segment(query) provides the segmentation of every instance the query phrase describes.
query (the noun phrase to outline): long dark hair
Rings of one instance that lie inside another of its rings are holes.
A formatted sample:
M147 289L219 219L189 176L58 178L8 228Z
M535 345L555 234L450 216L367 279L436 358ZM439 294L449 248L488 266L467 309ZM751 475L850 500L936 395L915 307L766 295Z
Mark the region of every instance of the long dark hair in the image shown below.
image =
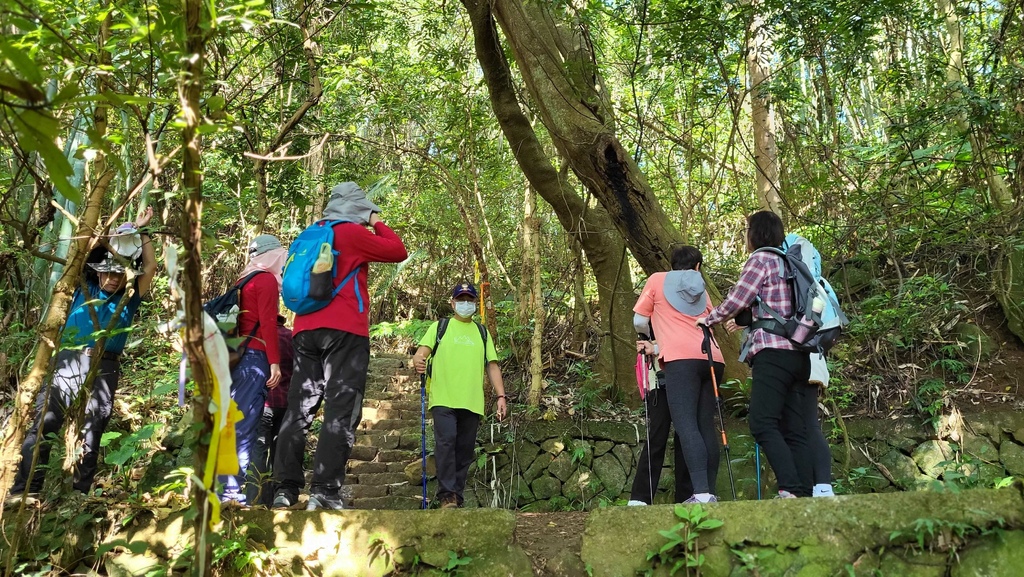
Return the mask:
M759 211L749 216L747 220L747 240L751 250L767 247L781 247L785 237L784 227L781 219L778 215L770 211Z

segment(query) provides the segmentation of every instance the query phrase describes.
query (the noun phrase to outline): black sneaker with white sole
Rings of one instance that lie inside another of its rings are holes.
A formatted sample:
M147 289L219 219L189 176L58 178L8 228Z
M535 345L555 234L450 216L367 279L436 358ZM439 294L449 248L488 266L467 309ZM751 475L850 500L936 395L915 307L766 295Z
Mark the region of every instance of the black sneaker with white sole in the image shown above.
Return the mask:
M298 501L284 492L280 492L275 495L272 506L273 509L289 509Z
M320 493L310 494L306 509L307 511L324 510L344 510L345 508L341 499L337 497L329 497Z

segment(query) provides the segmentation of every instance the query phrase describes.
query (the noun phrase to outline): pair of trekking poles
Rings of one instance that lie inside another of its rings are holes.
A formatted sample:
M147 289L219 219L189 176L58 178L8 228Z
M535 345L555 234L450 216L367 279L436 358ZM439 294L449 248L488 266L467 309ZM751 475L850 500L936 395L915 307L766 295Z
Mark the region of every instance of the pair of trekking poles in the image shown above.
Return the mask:
M710 328L702 325L704 336L702 344L702 351L707 355L720 426L721 440L726 459L732 497L735 502L737 498L734 476L731 463L730 450L727 437L723 411L723 402L719 391L712 353L712 345L714 338ZM643 401L646 434L646 445L648 457L648 468L651 503L653 504L656 489L653 484L650 443L649 435L650 431L650 423L646 399L646 395L650 388L650 373L655 361L644 353L640 351L637 358L637 376L641 397ZM760 483L758 479L758 491L760 499ZM642 340L647 338L642 335L638 335ZM758 466L758 477L760 472L760 467Z

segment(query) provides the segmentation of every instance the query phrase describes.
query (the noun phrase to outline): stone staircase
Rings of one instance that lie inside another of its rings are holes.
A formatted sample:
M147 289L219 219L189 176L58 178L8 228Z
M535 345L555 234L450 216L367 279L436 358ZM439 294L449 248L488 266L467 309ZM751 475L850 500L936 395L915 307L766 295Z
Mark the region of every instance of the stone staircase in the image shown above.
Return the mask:
M420 462L421 440L419 379L412 366L411 356L405 355L373 355L370 362L361 422L356 433L356 442L349 459L345 486L343 492L347 506L357 509L419 509L421 505ZM434 494L434 482L428 483L428 497ZM428 447L432 446L431 429L428 421ZM428 474L432 475L432 458L428 458Z

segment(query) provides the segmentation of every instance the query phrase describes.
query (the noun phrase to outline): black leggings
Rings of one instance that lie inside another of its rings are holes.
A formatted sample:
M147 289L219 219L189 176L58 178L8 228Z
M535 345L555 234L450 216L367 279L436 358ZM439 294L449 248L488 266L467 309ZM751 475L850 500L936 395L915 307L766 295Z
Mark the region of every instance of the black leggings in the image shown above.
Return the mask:
M694 493L713 493L715 488L710 485L709 471L717 471L720 463L720 449L715 427L716 404L709 365L706 360L685 359L668 362L664 365L667 399L672 420L688 470ZM716 377L721 380L725 366L715 362Z

